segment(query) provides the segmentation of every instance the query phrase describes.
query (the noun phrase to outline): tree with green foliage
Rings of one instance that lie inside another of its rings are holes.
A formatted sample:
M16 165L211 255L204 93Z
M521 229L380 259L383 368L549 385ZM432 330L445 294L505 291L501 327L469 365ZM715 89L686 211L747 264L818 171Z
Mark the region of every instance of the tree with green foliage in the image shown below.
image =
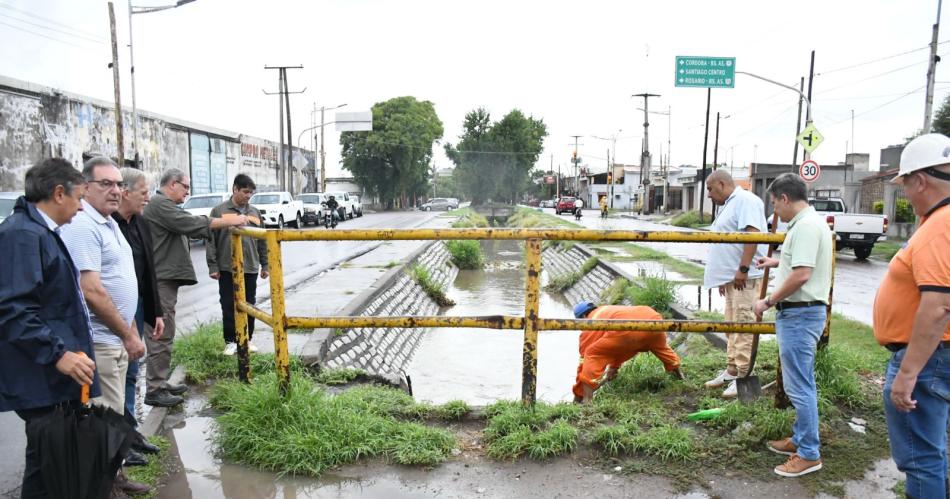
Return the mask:
M480 107L465 116L462 134L457 145L445 144L446 155L456 164L455 174L461 191L471 198L473 206L490 200L511 203L518 201L521 193L530 188L530 172L542 152L544 139L547 135L547 129L542 120L527 116L515 108L499 121L493 123L488 111Z
M932 126L932 132L939 133L950 136L950 94L944 100L933 119Z
M436 113L432 101L420 101L406 95L373 105L373 130L366 132L342 132L340 140L342 151L342 167L353 174L355 181L371 196L376 196L386 209L392 209L398 201L401 207L409 206L415 198L425 196L429 188L428 182L433 143L443 136L443 125Z

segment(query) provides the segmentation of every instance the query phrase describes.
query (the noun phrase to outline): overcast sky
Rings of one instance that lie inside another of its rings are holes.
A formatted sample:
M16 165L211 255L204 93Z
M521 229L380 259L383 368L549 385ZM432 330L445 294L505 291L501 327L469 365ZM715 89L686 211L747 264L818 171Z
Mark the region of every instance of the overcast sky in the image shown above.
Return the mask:
M825 140L812 157L822 164L842 162L852 134L851 111L855 113L853 151L870 153L872 169L878 166L880 148L901 141L922 126L929 40L937 9L937 0L801 2L751 1L465 1L361 0L305 1L198 0L176 9L134 16L137 101L139 108L216 127L276 140L278 133L277 98L261 92L277 90L277 74L263 65L303 65L305 69L288 71L291 89L307 91L292 97L294 138L309 125L314 104L330 107L347 102L346 111L366 110L378 102L404 94L431 101L445 126L444 142L456 142L465 113L482 105L498 120L514 107L545 121L549 133L538 167L569 165L574 135L581 135L580 156L596 170L604 171L611 142L594 138L615 135L618 162L639 163L643 127L642 100L630 96L645 91L663 95L650 101L650 110L672 110L672 164L701 164L706 90L674 87L675 55L735 56L737 69L798 86L800 76L807 76L810 50L817 50L813 118ZM111 101L113 97L107 2L100 0L0 0L0 74ZM734 89L712 91L712 115L722 113L719 162L790 162L794 143L797 97L793 92L740 75ZM127 2L116 3L124 102L130 105ZM668 146L668 117L651 115L650 145L655 165ZM327 126L328 175L340 174L338 133ZM935 109L950 90L949 59L938 67ZM437 146L436 164L451 165ZM161 0L136 0L135 5L163 5ZM950 27L945 26L939 40L950 40ZM942 44L937 53L950 55L950 44ZM710 163L715 124L710 123Z

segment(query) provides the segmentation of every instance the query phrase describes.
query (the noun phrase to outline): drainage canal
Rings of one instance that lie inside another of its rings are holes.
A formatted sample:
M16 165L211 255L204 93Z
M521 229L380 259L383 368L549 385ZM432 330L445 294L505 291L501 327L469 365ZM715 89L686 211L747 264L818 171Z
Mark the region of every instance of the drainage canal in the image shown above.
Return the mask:
M459 399L473 405L485 405L502 399L517 400L521 395L521 382L523 331L455 328L435 328L427 334L408 369L413 385L415 399L439 403ZM461 270L446 294L457 303L444 313L451 316L506 314L524 316L525 272L523 265L523 243L516 241L482 241L487 263L483 270ZM539 335L537 395L539 400L554 402L572 399L571 388L574 382L578 357L578 331L541 331ZM571 318L572 306L560 294L541 291L540 316L554 318ZM542 285L548 277L543 271Z

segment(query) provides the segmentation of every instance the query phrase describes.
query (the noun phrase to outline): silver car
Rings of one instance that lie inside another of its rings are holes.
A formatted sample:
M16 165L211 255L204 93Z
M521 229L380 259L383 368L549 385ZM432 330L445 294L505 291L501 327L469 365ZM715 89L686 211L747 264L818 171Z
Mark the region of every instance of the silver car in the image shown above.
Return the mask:
M421 205L420 209L424 211L433 211L431 210L442 211L449 210L451 205L448 199L444 198L432 198L427 202Z
M6 218L13 213L14 208L16 201L22 194L17 192L0 192L0 223Z

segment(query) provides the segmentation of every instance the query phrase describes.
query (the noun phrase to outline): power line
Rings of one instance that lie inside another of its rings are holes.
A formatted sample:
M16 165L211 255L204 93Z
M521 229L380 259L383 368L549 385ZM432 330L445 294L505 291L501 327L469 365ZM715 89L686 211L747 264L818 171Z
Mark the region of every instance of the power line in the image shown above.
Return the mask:
M22 27L10 24L0 21L0 25L2 25L44 38L77 48L82 49L88 49L88 47L81 46L74 43L63 40L27 29Z
M101 37L94 33L76 28L68 24L59 22L33 13L25 10L19 9L8 4L0 3L0 8L5 8L36 19L76 32L90 37L97 38L104 43L107 40L103 37Z
M0 17L4 17L13 20L46 30L65 35L70 36L86 41L99 44L106 44L105 40L96 39L84 36L85 35L79 35L63 30L42 25L42 24L15 17L4 13L0 13Z
M891 59L923 50L929 49L930 45L925 46L899 53L859 63L830 70L815 74L815 76L820 76L851 69ZM939 42L938 45L942 45L950 42L950 40L947 41Z
M880 73L858 80L854 81L821 91L822 92L816 92L816 95L828 93L843 88L848 87L855 84L860 83L900 71L927 63L927 60L915 63L893 69ZM940 54L940 56L944 56L947 54Z

